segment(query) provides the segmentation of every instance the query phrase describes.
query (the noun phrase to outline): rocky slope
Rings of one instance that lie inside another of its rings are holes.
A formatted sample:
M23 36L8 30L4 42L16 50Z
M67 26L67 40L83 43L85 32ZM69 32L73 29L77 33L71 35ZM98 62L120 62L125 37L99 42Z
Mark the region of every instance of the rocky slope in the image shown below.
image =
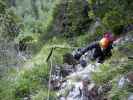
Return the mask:
M104 94L111 90L112 86L112 84L111 82L103 84L104 85L99 85L93 80L92 75L95 72L100 72L101 70L100 68L103 64L96 63L89 60L89 52L85 54L81 59L85 59L88 62L86 66L82 67L80 64L74 65L70 65L66 64L62 65L59 66L59 65L54 66L53 74L51 78L52 78L51 83L51 88L56 91L58 98L58 100L107 100L109 99L104 97L106 96ZM114 49L120 49L120 45L121 46L127 43L133 43L133 35L131 34L127 34L121 37L114 43L115 45ZM127 56L132 56L131 50L128 51L130 52L127 52ZM125 52L126 54L125 49L127 48L122 48L122 49L118 51L123 52ZM132 99L131 95L128 99L128 100L132 100ZM117 88L118 88L121 83L119 83ZM121 82L121 79L120 80Z

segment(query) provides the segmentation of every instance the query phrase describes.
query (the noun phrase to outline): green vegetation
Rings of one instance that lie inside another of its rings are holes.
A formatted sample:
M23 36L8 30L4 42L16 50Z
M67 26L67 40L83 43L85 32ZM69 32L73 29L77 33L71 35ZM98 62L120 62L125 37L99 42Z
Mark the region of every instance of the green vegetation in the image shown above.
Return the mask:
M25 98L31 98L31 100L46 100L48 93L48 85L50 67L46 60L49 54L51 49L50 47L54 45L61 45L71 47L80 47L85 46L103 35L104 31L110 31L117 35L122 34L124 27L130 24L133 24L133 15L132 11L133 7L133 0L71 0L0 0L0 49L4 45L5 50L10 51L8 43L15 43L12 47L14 51L17 49L13 48L17 45L24 45L30 48L29 50L33 53L31 58L23 62L19 67L14 64L13 67L7 64L7 66L3 65L0 66L0 100L22 100ZM100 68L101 72L94 73L93 78L97 84L101 85L105 83L112 82L114 87L107 93L105 95L113 100L123 100L123 98L128 96L128 93L133 92L132 86L128 85L121 89L117 89L117 83L121 76L126 75L129 71L133 71L132 64L133 66L133 62L128 60L128 56L132 54L133 45L129 43L128 44L122 45L118 47L113 51L113 56L104 63ZM63 55L75 49L67 48L55 48L52 56L54 56L54 64L63 64ZM92 31L91 26L93 26L98 18L100 25ZM55 100L56 98L55 94L52 90L50 93L50 100ZM18 60L14 54L13 58ZM129 51L125 53L125 48ZM0 58L3 53L0 52ZM0 62L6 59L2 58ZM26 53L26 50L21 51ZM11 63L11 60L7 61Z
M112 87L111 91L109 91L106 95L113 100L126 100L127 96L128 98L129 93L132 93L133 91L132 85L131 84L127 84L122 88L118 88L118 82L120 81L120 77L121 79L124 75L126 76L128 72L132 71L133 69L132 64L133 66L133 61L128 59L126 53L124 54L118 49L117 51L117 49L113 51L113 56L102 65L101 64L100 71L101 72L97 72L93 74L93 78L96 82L96 83L100 85L108 83L112 83ZM131 51L132 53L132 49L131 44L129 44L125 46L129 47L128 48L130 53ZM123 49L126 47L121 46L118 48L123 48Z
M132 24L133 22L132 15L131 11L132 13L133 2L130 0L124 1L126 0L107 0L109 1L105 0L88 0L89 3L92 7L91 11L92 10L89 14L94 18L98 17L101 18L102 22L105 26L108 29L112 31L116 34L120 34L122 31L123 30L119 30L124 26L128 24Z
M36 67L31 69L27 68L29 69L22 69L18 74L16 70L14 70L9 74L10 76L8 80L4 78L1 80L2 86L0 87L1 91L1 94L0 99L3 100L21 100L21 99L26 97L29 98L42 98L37 96L40 95L40 92L43 92L43 98L47 98L47 85L45 84L48 84L48 70L46 66L48 65L44 64L42 65L36 65ZM6 83L3 83L4 81ZM35 100L37 99L32 99ZM42 100L44 99L39 99Z

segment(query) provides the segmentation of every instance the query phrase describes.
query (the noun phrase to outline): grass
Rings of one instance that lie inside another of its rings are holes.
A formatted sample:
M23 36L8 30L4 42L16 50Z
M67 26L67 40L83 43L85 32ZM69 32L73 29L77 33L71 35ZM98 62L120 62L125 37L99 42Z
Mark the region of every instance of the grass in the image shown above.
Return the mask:
M55 41L54 43L50 41L49 42L48 44L43 46L41 50L35 55L34 56L31 60L29 60L25 63L23 67L19 68L16 68L8 69L8 73L0 80L0 100L21 100L25 98L32 98L32 100L43 100L47 98L48 92L48 88L49 72L50 68L48 62L47 64L46 60L50 52L50 48L49 47L56 44L61 43L66 46L67 45L68 45L66 41L63 39L58 40L54 39L53 41ZM68 49L64 49L59 48L55 49L55 50L53 54L55 62L54 63L54 64L61 63L59 64L63 63L62 60L62 55L66 53L64 52L69 52L69 50ZM54 92L51 91L50 94L50 100L55 100L55 97Z
M105 94L105 95L109 96L107 97L112 99L110 100L128 100L126 99L132 90L133 93L132 87L133 89L133 87L129 82L129 85L127 85L123 88L118 88L118 82L122 76L126 75L128 72L133 71L133 66L132 68L133 62L133 61L128 59L128 58L127 54L120 51L119 49L121 48L121 50L126 48L123 46L121 47L116 48L118 49L114 49L113 54L113 55L110 60L109 58L104 64L102 64L100 68L101 72L96 72L93 74L93 78L97 84L101 85L110 82L112 83L112 88L110 92L109 90L109 92ZM129 51L132 51L132 47L130 43L125 46L128 47ZM130 55L132 54L131 52Z

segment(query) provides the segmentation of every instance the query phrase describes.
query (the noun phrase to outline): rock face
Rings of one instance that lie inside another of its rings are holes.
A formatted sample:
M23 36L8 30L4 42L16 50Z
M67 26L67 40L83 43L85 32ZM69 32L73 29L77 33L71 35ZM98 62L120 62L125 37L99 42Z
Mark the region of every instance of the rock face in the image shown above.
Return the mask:
M131 94L128 99L129 100L133 100L133 94Z
M101 65L97 63L95 64L91 64L90 62L86 64L88 65L84 67L80 64L81 63L72 65L64 64L60 66L58 65L54 66L54 68L51 82L52 90L53 88L56 92L57 91L58 100L102 100L101 97L102 96L98 92L99 86L98 88L92 80L91 77L91 73L97 71L99 71L99 66ZM84 56L80 58L83 59L86 61L89 61L89 55L88 57L87 54ZM72 59L71 61L73 61Z
M88 66L84 69L82 69L82 68L78 70L73 73L72 73L66 77L67 81L62 84L58 93L59 100L92 100L93 96L92 98L92 94L96 96L94 96L95 98L98 97L97 93L95 92L98 92L94 90L94 91L92 90L96 88L94 83L92 82L91 84L91 73L93 69L90 68L91 65L90 65ZM80 68L79 65L78 67ZM93 92L95 93L92 93Z
M65 56L65 61L69 63L70 64L64 64L60 66L58 65L54 66L53 76L51 82L51 86L55 86L52 88L57 92L58 100L106 100L108 99L103 97L104 93L106 93L111 90L112 86L111 83L105 84L101 86L97 86L93 80L92 79L92 73L95 72L99 72L100 70L99 68L101 64L97 63L92 63L90 60L90 52L87 52L86 54L82 56L80 60L84 60L86 62L86 66L82 66L82 65L80 62L76 63L75 62L69 54ZM132 43L132 34L131 36L130 34L120 38L120 40L116 41L115 45L116 44L117 45L116 48L118 45L122 45L126 43ZM120 81L118 83L118 88L122 88L124 84L125 80L131 81L129 82L132 83L133 73L131 72L127 74L127 78L129 79L121 78ZM132 96L133 95L129 96L129 100L132 100ZM72 59L67 59L70 57Z
M118 50L122 53L127 55L128 57L132 59L132 56L133 50L132 50L128 48L129 44L131 47L133 44L133 35L131 34L126 34L126 35L121 37L115 41L115 47L119 49Z
M3 75L4 75L4 73L8 71L10 68L15 68L15 66L18 70L26 61L28 61L26 60L31 58L31 54L32 54L30 50L29 51L27 47L27 50L23 51L24 52L19 51L18 46L15 45L17 44L13 41L8 42L3 40L0 40L0 76Z
M63 67L68 67L63 70L67 72L64 73L65 75L66 76L62 76L61 73L59 77L58 75L60 74L53 75L51 82L52 89L56 91L57 91L58 100L102 100L104 99L102 95L104 93L110 90L111 89L111 85L110 84L106 84L102 86L97 86L93 81L91 78L91 76L92 72L99 71L99 68L100 64L89 64L84 68L79 64L74 67L76 68L74 68L70 65L65 66ZM68 72L66 71L67 69L68 68L70 68L71 72ZM57 70L56 73L59 73Z
M127 76L128 80L133 84L133 72L129 72Z

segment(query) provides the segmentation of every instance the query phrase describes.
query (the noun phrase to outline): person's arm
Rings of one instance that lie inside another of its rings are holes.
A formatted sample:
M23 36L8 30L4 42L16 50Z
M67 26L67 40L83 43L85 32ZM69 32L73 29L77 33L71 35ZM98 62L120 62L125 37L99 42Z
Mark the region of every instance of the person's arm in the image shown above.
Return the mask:
M79 52L78 53L74 55L74 58L77 60L79 60L82 55L83 55L88 51L96 47L98 44L96 41L95 43L93 43L84 48L81 48Z
M98 43L96 42L94 43L92 43L86 47L81 50L82 55L89 51L89 50L93 50L92 49L97 47L98 45Z

